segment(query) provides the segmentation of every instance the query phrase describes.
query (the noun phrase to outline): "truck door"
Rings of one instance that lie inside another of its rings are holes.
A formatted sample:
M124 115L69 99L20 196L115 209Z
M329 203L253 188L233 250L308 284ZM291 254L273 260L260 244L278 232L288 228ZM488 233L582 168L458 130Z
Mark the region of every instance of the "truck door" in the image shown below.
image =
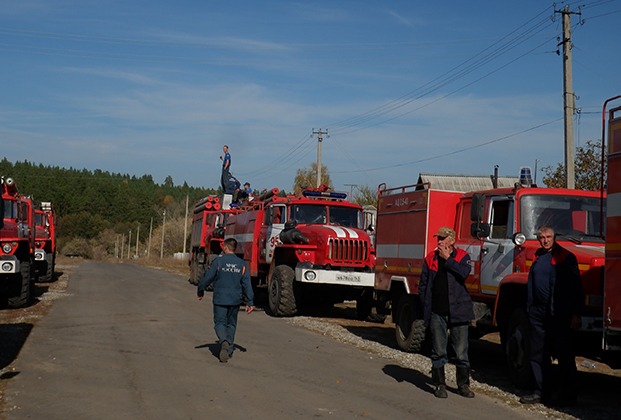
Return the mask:
M284 229L284 225L287 219L287 207L284 205L272 205L269 209L266 215L268 219L267 228L267 234L265 246L266 251L265 256L266 263L271 263L274 253L275 247L281 243L279 237L280 232Z
M514 246L512 239L514 227L514 202L512 197L503 196L490 198L488 218L487 222L490 224L490 233L488 237L483 240L480 257L481 265L481 270L480 277L482 293L495 295L497 293L499 282L507 275L511 273L513 268Z
M604 292L604 337L603 344L605 350L621 350L621 107L609 110L608 131L608 177L606 213L606 242Z

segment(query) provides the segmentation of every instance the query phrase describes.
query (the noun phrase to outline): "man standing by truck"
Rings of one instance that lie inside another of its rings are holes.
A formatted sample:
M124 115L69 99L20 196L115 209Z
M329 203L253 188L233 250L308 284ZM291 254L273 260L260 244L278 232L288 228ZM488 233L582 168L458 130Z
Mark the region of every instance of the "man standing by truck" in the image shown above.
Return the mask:
M551 393L550 382L551 360L553 353L558 360L558 364L561 374L561 393L557 404L562 405L570 405L575 403L577 398L577 372L572 341L572 329L578 329L581 323L582 289L579 267L575 255L559 245L556 241L555 231L549 226L541 226L537 232L537 238L541 246L535 253L535 258L530 268L527 287L528 292L527 309L530 326L530 363L534 379L534 388L532 393L521 397L520 402L527 404L546 402Z
M447 349L449 338L456 357L456 377L459 395L472 399L474 395L469 386L470 367L468 353L468 331L470 321L474 319L473 304L465 282L471 270L469 253L454 246L457 233L449 227L445 226L439 229L436 235L438 243L437 248L426 256L423 265L419 286L419 294L422 304L425 327L430 328L432 347L431 357L432 367L432 379L435 387L434 395L439 398L447 398L444 364L448 363L448 353Z
M234 252L237 246L237 242L233 237L223 240L222 246L223 254L215 259L199 283L197 291L198 299L202 300L206 288L213 282L213 311L214 327L220 346L219 359L222 363L226 363L233 353L238 314L243 298L245 298L246 312L251 313L254 309L253 303L254 295L249 274L244 260L236 256Z

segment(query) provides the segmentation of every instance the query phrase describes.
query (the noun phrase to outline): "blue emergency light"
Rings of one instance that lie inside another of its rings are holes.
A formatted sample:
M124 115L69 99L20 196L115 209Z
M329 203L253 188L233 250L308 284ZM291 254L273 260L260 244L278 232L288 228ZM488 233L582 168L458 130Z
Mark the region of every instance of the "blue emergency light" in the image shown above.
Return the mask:
M344 199L348 198L346 193L338 192L325 192L308 190L304 190L303 192L302 190L302 195L306 197L326 197L338 199Z

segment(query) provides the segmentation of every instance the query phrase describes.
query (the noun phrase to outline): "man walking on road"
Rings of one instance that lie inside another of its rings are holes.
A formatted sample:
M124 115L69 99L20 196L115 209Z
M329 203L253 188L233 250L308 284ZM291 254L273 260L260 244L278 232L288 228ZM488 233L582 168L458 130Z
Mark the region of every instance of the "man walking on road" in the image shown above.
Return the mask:
M198 299L202 300L206 288L213 282L213 310L214 328L220 345L219 358L221 362L226 363L233 353L238 314L240 306L245 299L246 312L251 313L254 309L253 299L254 295L248 271L244 260L236 256L234 252L237 246L237 242L233 237L223 240L222 246L223 254L215 259L199 283L197 291Z

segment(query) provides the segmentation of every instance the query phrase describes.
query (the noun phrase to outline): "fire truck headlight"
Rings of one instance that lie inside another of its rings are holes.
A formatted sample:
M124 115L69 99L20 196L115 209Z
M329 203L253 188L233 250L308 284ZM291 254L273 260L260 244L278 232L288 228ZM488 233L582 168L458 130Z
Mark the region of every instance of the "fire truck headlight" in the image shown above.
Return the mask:
M3 272L12 272L13 270L13 264L10 262L6 262L2 264L1 268Z
M11 253L12 249L12 248L11 244L7 243L4 243L2 247L3 252L7 254Z
M514 244L518 246L520 246L524 244L526 240L526 236L521 232L517 232L519 233L514 234L513 239Z
M309 281L314 281L316 278L316 273L313 271L306 271L304 274L304 278Z

